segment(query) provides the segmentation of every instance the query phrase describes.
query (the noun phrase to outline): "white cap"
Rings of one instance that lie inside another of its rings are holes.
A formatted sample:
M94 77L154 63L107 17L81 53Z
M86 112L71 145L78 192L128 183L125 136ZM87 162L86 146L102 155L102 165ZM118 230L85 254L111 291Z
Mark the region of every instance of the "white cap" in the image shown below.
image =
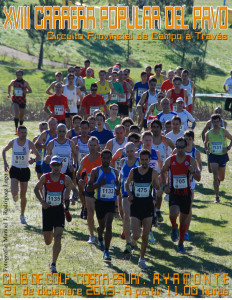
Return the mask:
M176 102L180 102L180 101L184 103L184 101L182 97L178 97L176 101Z
M51 160L50 165L54 163L57 163L62 164L62 160L61 160L60 156L53 156Z

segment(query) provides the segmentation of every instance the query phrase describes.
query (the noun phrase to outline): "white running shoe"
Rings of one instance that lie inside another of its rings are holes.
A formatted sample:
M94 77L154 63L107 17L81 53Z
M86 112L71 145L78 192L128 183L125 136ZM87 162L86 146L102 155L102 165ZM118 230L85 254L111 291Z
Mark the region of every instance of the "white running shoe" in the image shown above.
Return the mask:
M20 218L21 224L25 224L23 225L27 224L26 220L24 216L20 216Z
M148 269L148 267L145 262L145 261L144 257L143 259L139 258L138 265L142 270L144 270Z
M88 243L90 244L94 244L95 242L95 236L94 235L90 235L89 238Z

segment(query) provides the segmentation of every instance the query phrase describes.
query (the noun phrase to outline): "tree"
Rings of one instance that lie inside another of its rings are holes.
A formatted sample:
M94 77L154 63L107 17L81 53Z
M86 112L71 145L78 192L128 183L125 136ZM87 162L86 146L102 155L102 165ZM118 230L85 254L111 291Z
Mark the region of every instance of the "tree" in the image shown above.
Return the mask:
M29 37L34 41L36 40L40 45L38 68L40 70L42 69L43 61L44 46L48 41L46 38L48 32L53 32L56 34L60 33L61 29L57 28L54 30L48 29L36 30L34 24L35 26L34 13L34 5L30 5L30 9L31 15L30 13L31 28L27 30L26 30ZM41 6L59 6L56 1L57 0L39 0L40 7ZM43 15L43 14L39 13L41 14L38 14L38 22L39 24L41 19L42 21ZM59 40L55 40L54 43L57 44L63 42ZM61 31L65 34L69 31L65 29Z

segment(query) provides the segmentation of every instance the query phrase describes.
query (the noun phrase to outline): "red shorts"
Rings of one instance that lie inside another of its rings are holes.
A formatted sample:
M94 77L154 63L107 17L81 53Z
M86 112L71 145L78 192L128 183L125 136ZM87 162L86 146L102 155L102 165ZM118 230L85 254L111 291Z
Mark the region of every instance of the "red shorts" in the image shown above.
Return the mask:
M191 104L187 106L187 111L192 114L193 110L193 105Z

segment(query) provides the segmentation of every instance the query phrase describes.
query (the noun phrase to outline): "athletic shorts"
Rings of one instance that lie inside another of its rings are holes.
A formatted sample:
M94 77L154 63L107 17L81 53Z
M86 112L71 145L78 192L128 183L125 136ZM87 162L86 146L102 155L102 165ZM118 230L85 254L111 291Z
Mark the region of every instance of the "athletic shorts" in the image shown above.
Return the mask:
M60 124L65 124L66 126L65 120L66 119L62 120L57 120L57 123Z
M129 112L129 108L128 105L124 105L118 104L119 110L119 112L118 113L123 115L128 116Z
M19 108L24 109L26 107L26 103L19 103L18 101L12 100L12 103L15 103L19 105Z
M103 219L106 215L108 213L114 213L115 211L115 201L106 201L96 200L95 204L95 208L97 217L99 220Z
M217 155L210 153L209 156L208 160L210 164L211 163L215 163L219 164L219 167L225 167L227 162L229 161L229 158L227 153L223 155Z
M10 178L15 179L16 179L21 182L28 182L30 179L30 170L27 166L27 168L19 168L12 166L11 167L9 172L10 174Z
M38 173L43 173L42 170L42 169L41 165L36 165L35 168L35 172Z
M48 209L42 209L43 230L44 231L51 231L56 227L60 227L64 228L65 222L64 207L62 203L61 205L53 207L49 207Z
M73 117L73 116L77 114L78 113L65 113L65 118Z
M169 207L175 205L179 206L180 210L181 213L185 214L189 214L191 206L191 191L188 196L183 196L177 195L171 192L169 195Z
M130 208L131 216L132 217L134 217L142 221L144 219L149 217L153 217L154 213L154 207L153 200L151 199L145 199L141 198L139 199L135 199L133 200Z

